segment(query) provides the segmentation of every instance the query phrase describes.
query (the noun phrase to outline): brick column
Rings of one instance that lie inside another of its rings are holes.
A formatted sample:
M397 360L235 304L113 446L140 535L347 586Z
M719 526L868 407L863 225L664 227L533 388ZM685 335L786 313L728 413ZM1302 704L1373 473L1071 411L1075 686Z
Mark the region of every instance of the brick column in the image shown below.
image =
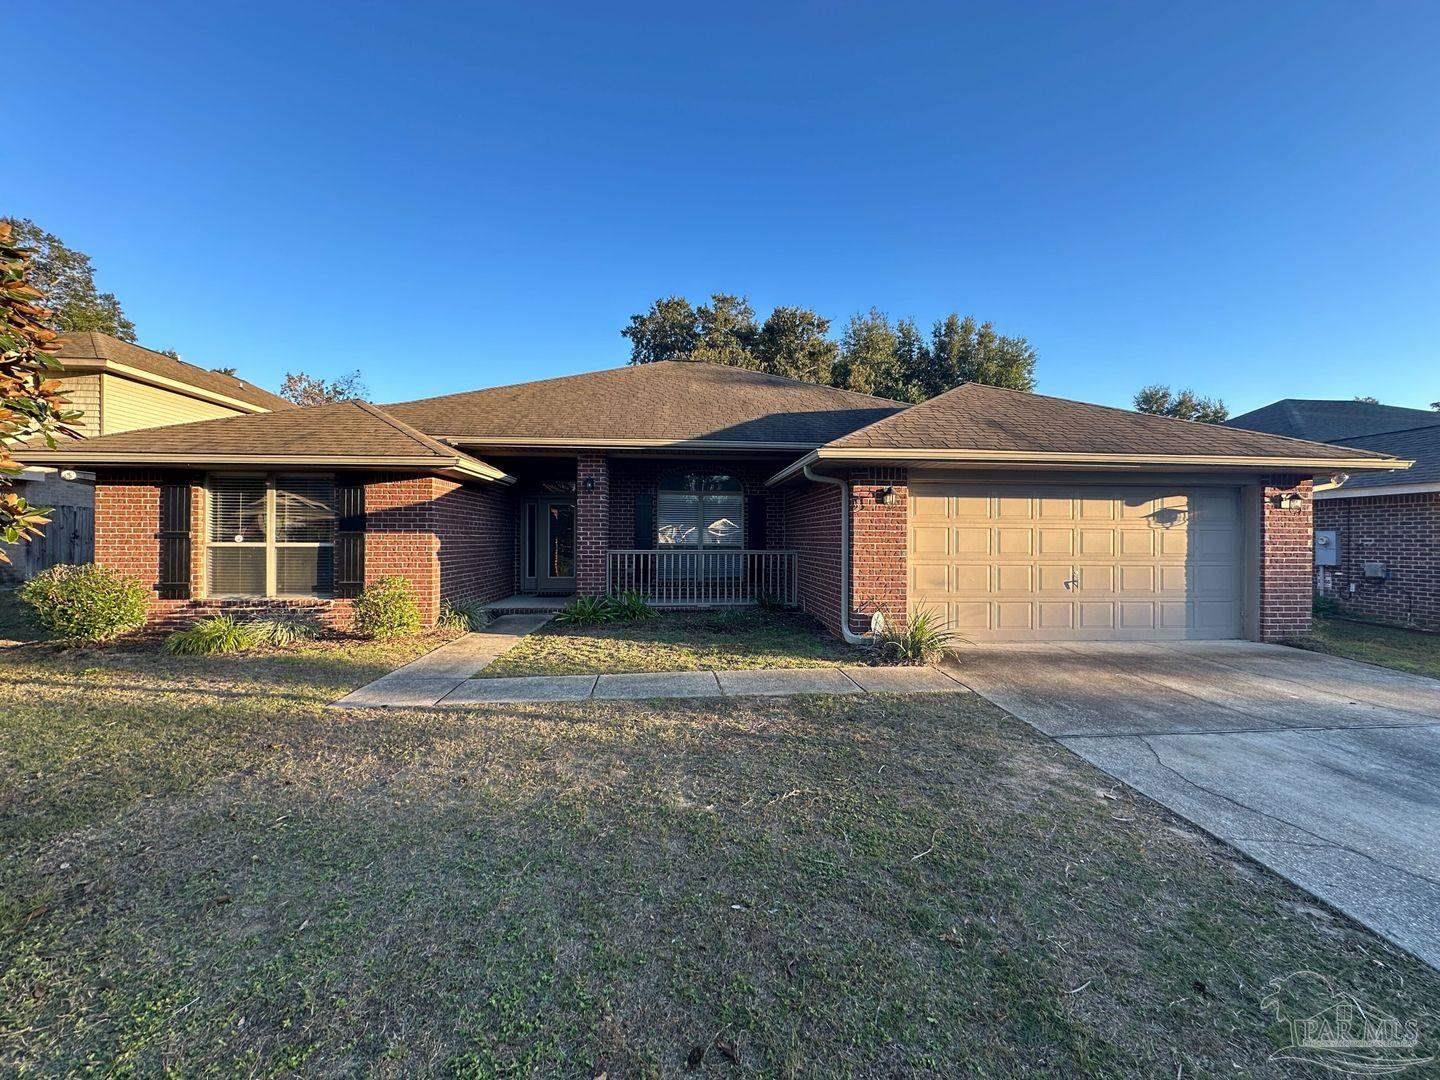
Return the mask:
M908 472L903 469L878 469L854 473L851 478L851 550L850 585L851 629L855 632L867 632L873 612L880 611L891 624L902 622L907 616L908 592ZM882 493L893 489L893 501L887 504L880 501Z
M435 502L443 481L429 476L383 475L370 479L365 486L365 581L367 586L384 577L398 576L406 579L414 591L424 625L433 627L438 617L440 602L440 582L435 515Z
M606 562L610 541L609 529L610 515L610 480L608 459L600 452L583 450L578 453L576 477L576 587L578 595L597 596L606 593Z
M1312 480L1290 476L1267 476L1260 479L1259 492L1261 503L1257 515L1260 534L1259 641L1275 641L1309 631L1311 626L1313 587L1313 525ZM1276 496L1294 493L1303 500L1300 510L1286 510L1275 506Z

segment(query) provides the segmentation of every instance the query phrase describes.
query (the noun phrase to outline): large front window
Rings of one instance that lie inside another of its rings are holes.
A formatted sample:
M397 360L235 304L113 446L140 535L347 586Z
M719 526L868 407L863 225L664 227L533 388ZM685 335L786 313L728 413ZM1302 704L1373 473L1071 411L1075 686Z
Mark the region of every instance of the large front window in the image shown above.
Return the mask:
M741 483L732 476L676 471L662 475L658 492L656 529L658 547L723 548L742 548L744 544L744 498Z
M208 484L209 516L207 544L208 592L211 597L327 597L333 593L333 556L336 521L335 487L333 477L305 475L289 476L214 475Z

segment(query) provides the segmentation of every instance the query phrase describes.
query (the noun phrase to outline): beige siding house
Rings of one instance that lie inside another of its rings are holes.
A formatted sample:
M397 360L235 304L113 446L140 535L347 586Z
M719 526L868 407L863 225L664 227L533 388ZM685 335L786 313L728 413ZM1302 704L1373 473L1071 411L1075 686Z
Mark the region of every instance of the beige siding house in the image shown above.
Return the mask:
M72 425L85 439L137 430L295 408L294 404L245 380L197 366L98 332L65 334L56 357L64 367L59 379L72 407L83 415ZM12 562L0 566L4 578L24 578L51 564L88 560L93 544L93 474L80 472L70 481L52 467L29 467L22 473L16 492L33 504L53 508L52 523L42 541L7 549Z

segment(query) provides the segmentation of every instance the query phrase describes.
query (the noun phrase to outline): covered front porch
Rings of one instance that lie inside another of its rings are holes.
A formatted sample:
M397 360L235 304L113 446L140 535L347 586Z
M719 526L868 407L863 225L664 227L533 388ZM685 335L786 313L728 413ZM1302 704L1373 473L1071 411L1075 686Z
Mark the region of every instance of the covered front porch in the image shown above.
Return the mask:
M777 496L765 490L764 481L778 467L771 459L666 456L579 451L575 453L505 457L490 450L485 453L518 480L514 486L516 553L515 594L489 605L496 613L557 610L575 595L641 594L655 607L685 608L763 604L790 607L798 605L798 551L785 547L783 514Z

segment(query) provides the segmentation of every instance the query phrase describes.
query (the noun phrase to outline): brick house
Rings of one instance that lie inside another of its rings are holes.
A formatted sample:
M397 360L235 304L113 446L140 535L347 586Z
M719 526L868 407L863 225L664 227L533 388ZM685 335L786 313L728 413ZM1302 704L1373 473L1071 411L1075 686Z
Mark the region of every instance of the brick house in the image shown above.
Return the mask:
M1353 473L1315 486L1315 589L1348 614L1408 627L1440 632L1440 412L1388 406L1369 402L1286 399L1228 421L1231 426L1320 441L1336 446L1382 453L1414 462L1406 471Z
M803 608L836 635L864 633L877 613L892 621L928 608L970 640L1279 638L1309 626L1311 489L1314 478L1405 465L1384 454L1179 421L972 384L915 406L735 368L701 363L661 362L387 405L352 402L104 436L51 451L28 451L25 461L96 472L96 559L151 583L155 620L171 622L218 610L304 606L337 623L366 582L397 574L410 579L428 621L447 603L636 590L667 607L774 602Z
M54 376L72 409L81 413L71 426L85 438L168 425L296 408L291 402L226 372L209 370L97 331L67 333L58 339L55 357L60 369ZM26 578L52 564L87 560L93 551L94 475L83 469L64 476L54 466L34 465L26 468L15 482L15 493L34 505L50 509L51 525L38 540L5 547L11 562L0 562L0 582Z

